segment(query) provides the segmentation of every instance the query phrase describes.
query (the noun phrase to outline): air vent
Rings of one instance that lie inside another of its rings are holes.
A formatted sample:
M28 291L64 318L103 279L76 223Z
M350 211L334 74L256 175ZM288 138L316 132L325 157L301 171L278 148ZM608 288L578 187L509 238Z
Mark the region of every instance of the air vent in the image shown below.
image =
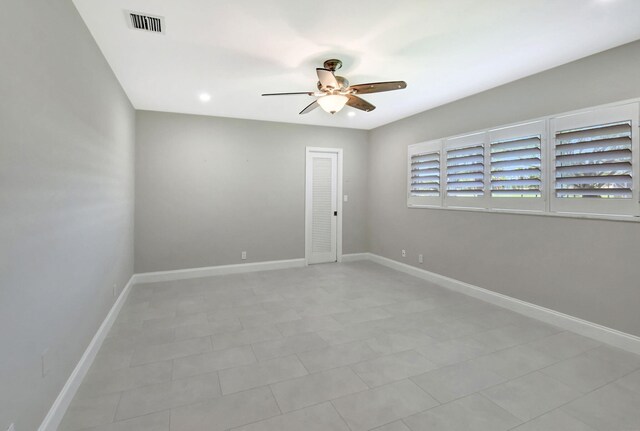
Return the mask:
M152 32L159 33L164 33L165 28L164 23L164 18L162 17L145 14L134 12L127 11L126 14L128 18L128 23L130 28L139 30Z

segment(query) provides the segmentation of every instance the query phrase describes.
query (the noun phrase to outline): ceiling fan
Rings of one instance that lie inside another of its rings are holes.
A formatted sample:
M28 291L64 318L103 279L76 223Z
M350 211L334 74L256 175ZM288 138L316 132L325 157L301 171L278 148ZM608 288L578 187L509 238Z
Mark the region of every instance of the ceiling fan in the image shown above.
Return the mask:
M357 95L397 90L406 88L406 82L400 81L380 82L354 85L350 86L348 80L341 76L336 76L334 72L342 67L342 61L337 59L330 59L325 61L322 68L317 68L316 71L319 80L317 84L318 91L306 92L274 93L261 94L264 96L295 95L307 95L317 97L317 99L304 108L299 114L305 114L315 109L319 106L325 111L329 113L334 114L339 111L346 105L367 112L373 111L376 107Z

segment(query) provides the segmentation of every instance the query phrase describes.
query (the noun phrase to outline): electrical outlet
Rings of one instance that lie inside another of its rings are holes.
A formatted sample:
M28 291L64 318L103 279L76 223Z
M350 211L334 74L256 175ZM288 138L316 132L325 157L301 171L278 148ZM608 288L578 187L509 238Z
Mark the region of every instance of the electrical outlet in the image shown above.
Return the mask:
M344 202L348 202L348 195L344 195L344 200L343 198Z
M15 425L12 423L7 430L8 431L15 431Z
M418 257L418 261L421 265L423 262L423 254L419 254Z
M403 249L401 252L402 257L406 257L406 250Z
M244 260L248 259L247 258L247 253L246 251L242 251L241 255L241 259Z

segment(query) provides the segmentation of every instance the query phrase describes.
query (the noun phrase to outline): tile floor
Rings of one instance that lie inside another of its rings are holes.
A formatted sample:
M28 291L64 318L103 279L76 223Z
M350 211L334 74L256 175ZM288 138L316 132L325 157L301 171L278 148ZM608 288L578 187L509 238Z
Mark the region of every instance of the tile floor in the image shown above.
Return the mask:
M60 431L214 431L219 430L268 431L428 431L512 430L523 431L640 431L640 357L369 262L310 266L303 268L139 285L135 286L60 426Z

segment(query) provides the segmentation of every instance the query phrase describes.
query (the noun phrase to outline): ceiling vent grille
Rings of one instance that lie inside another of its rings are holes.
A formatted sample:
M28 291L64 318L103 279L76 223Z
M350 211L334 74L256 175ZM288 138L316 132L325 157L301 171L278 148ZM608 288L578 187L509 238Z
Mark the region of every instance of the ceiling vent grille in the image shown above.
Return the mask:
M164 23L164 17L155 16L133 12L127 11L128 21L130 28L139 30L152 32L157 33L164 33L165 28Z

